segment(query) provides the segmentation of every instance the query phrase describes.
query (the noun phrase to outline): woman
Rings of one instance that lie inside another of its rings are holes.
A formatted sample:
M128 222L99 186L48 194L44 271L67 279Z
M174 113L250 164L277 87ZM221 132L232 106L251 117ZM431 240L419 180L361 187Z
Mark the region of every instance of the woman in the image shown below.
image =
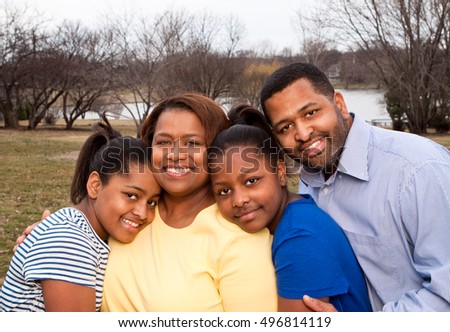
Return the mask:
M125 245L116 241L109 242L111 249L104 284L103 311L277 311L277 301L275 277L271 256L271 238L267 228L254 234L248 234L235 225L228 222L220 215L212 193L207 164L207 148L218 133L230 125L221 106L208 98L198 94L184 94L166 99L158 104L143 124L141 132L143 140L152 147L152 160L154 176L163 189L154 221L136 237L132 243Z

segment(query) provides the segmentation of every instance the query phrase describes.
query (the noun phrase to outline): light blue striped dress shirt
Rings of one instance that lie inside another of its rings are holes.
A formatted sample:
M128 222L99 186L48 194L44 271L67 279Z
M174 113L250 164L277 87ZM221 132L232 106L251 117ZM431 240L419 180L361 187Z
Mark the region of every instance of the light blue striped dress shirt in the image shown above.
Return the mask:
M371 301L374 311L450 311L450 153L448 149L420 136L397 132L370 126L355 115L354 121L346 141L337 171L325 182L322 173L316 173L304 168L301 173L300 193L308 193L314 198L319 207L326 211L340 226L346 234L366 276Z

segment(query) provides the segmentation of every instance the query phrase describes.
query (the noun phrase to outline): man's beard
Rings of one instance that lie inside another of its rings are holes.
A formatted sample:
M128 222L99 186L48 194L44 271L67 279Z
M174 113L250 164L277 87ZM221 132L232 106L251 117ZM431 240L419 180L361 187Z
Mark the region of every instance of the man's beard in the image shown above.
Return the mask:
M310 141L320 135L325 142L325 149L318 154L311 157L307 154L301 151L302 144L297 144L292 151L285 150L289 156L297 162L301 163L305 168L312 172L323 172L327 174L333 173L336 169L341 155L343 151L346 138L348 131L348 125L337 108L335 107L338 119L336 124L333 128L331 132L325 133L324 132L312 134Z

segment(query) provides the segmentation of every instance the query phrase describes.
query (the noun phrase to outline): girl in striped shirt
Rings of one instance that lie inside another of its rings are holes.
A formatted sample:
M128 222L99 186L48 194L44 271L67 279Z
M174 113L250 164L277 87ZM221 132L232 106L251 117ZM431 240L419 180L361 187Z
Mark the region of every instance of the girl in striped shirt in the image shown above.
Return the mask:
M2 311L99 311L101 304L104 273L109 252L107 241L109 236L126 243L132 241L137 233L153 221L155 210L160 194L160 188L150 170L150 149L140 140L130 137L121 137L120 133L112 129L105 116L104 123L98 123L95 127L95 131L85 142L80 152L71 188L71 200L74 205L57 211L38 224L16 251L13 257L0 293L0 303Z

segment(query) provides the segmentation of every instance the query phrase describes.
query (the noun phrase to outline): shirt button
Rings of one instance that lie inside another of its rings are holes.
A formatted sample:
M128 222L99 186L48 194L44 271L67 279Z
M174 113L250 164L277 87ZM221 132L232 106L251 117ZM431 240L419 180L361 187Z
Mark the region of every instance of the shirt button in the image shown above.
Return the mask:
M323 193L327 194L329 190L328 188L323 188L322 191Z
M338 178L341 179L342 177L341 173L340 175L339 173Z

